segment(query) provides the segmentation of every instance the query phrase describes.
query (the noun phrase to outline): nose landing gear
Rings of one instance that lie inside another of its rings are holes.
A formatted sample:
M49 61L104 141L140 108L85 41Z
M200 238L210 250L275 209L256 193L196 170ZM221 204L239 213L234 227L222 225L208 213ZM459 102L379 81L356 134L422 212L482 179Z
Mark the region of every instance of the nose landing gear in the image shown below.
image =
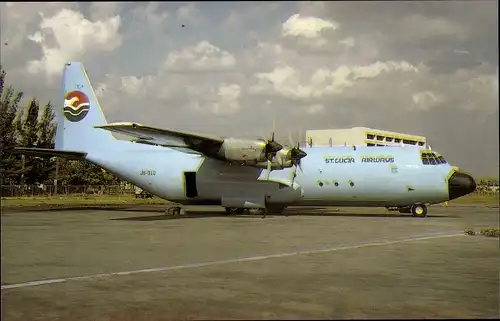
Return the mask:
M427 208L425 204L415 204L413 205L412 205L410 210L413 217L422 217L422 218L427 216Z
M386 208L390 211L399 211L399 213L411 214L412 217L417 217L422 218L427 216L427 211L428 213L427 206L424 204L414 204L410 206L409 206L393 208Z

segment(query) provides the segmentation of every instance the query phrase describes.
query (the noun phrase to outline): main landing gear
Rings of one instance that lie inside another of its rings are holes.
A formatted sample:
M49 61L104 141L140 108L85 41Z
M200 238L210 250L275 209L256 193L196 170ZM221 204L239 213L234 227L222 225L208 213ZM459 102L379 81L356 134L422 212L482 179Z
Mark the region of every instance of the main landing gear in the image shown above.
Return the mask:
M177 206L172 206L174 207L170 207L165 210L165 215L171 216L175 218L178 218L181 214L181 207Z
M416 217L423 218L427 216L427 211L428 213L427 206L424 204L414 204L412 205L407 207L403 207L396 209L401 213L409 213L413 216L411 217Z
M248 209L242 208L230 208L226 207L225 209L227 213L231 215L232 214L242 214Z
M278 215L283 213L286 207L284 206L269 206L271 207L257 209L257 212L262 215L262 219L266 218L267 214L278 214ZM230 208L226 207L225 209L227 213L231 215L238 214L243 214L250 211L250 209L242 208Z

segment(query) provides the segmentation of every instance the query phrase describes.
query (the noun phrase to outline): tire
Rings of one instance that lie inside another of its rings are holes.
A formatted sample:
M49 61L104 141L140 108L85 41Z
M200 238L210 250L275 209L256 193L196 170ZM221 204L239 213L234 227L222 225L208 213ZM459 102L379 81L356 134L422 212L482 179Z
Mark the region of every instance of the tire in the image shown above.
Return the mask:
M427 216L427 206L424 204L414 204L411 208L411 213L413 217L418 217L422 218Z
M230 208L226 207L225 209L228 214L243 214L245 210L244 208Z

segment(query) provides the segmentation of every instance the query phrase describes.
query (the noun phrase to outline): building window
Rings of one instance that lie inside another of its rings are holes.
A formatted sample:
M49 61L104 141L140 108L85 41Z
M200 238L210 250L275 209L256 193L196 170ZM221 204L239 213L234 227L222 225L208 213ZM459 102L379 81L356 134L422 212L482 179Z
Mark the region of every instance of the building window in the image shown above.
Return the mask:
M367 146L371 147L376 145L372 143L367 143Z
M366 135L367 139L371 139L370 140L374 139L375 136L371 134L368 134Z
M380 144L375 145L378 146L384 146L386 145Z
M420 146L424 146L425 142L419 141L418 144Z
M377 140L382 141L384 140L384 136L377 136Z
M386 137L386 141L388 142L392 142L393 140L393 138L391 137Z
M395 140L394 140L396 143L400 143L401 141L401 139L399 138L395 138Z
M416 144L416 141L412 140L409 140L403 139L403 143L405 144L414 145Z

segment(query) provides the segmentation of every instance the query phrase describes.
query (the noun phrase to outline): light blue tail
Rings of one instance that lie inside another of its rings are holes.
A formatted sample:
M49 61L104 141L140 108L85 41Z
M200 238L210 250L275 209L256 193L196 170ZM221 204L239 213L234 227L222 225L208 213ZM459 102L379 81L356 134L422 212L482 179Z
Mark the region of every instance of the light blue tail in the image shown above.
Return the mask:
M55 142L55 149L59 150L74 151L86 153L103 150L110 147L116 140L109 131L94 128L94 126L107 124L106 120L86 72L82 63L78 62L69 62L65 64L62 80L62 91L63 99L60 105L56 105L55 112L57 123Z

